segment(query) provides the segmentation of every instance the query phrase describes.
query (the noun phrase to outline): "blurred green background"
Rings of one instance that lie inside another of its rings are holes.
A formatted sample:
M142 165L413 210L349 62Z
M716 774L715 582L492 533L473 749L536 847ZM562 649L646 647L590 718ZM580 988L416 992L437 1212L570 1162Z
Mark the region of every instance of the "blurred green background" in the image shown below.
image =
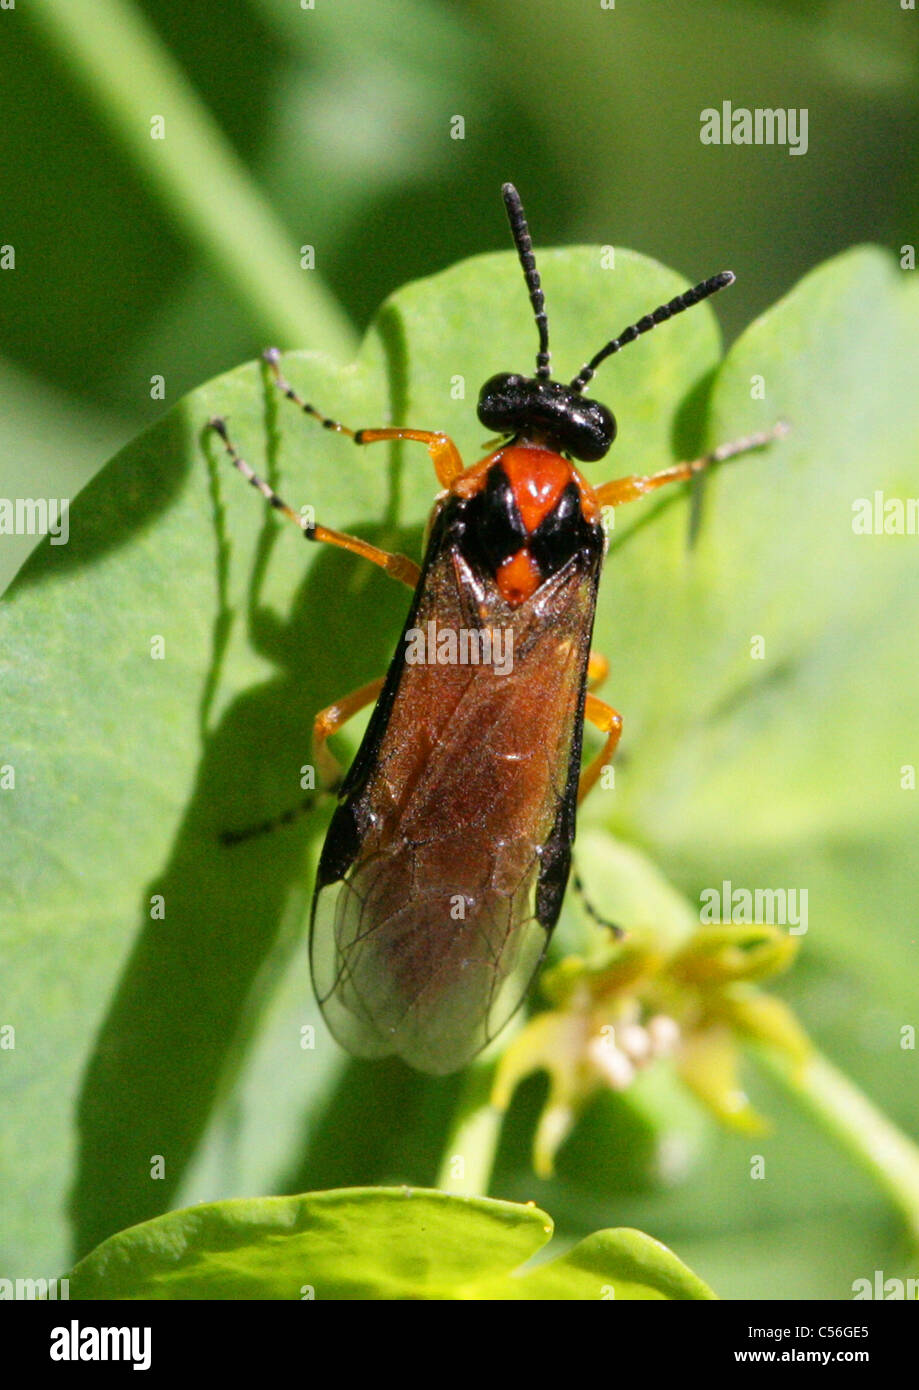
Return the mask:
M0 14L0 165L3 181L0 244L15 246L16 269L0 272L3 345L0 357L0 496L74 495L113 452L200 382L255 355L267 343L323 350L348 361L380 300L400 285L477 252L509 247L499 185L510 177L520 186L539 247L578 242L632 246L695 280L729 266L740 281L715 307L729 340L817 263L861 240L894 250L917 237L916 78L919 16L890 3L625 3L556 3L329 0L248 0L230 7L166 0L128 6L117 0L23 0ZM675 1116L699 1147L663 1156L660 1187L649 1193L630 1181L646 1161L660 1117L681 1104L672 1089L583 1127L565 1172L544 1201L570 1233L627 1220L667 1239L723 1293L845 1296L838 1259L854 1245L881 1260L900 1247L897 1223L874 1188L767 1083L761 1108L781 1117L781 1154L800 1184L754 1211L735 1139L700 1127L693 1107ZM347 1136L352 1169L382 1182L434 1168L454 1095L393 1066L355 1066L321 1122L309 1180L336 1184L343 1169L338 1135ZM875 1041L878 1007L865 1008L857 968L841 975L810 948L782 989L827 1052L905 1124L913 1106ZM809 150L801 158L771 147L719 148L700 144L700 112L723 102L809 109ZM522 1161L541 1093L534 1080L513 1113L498 1161L495 1191L527 1200L535 1185ZM868 893L878 913L906 914L910 886L899 841L880 859ZM205 1151L182 1193L192 1200L234 1187L222 1143ZM35 542L1 538L0 590ZM832 846L858 892L863 871L848 842ZM316 269L300 270L300 247L315 247ZM167 139L151 140L150 118L162 114ZM305 1175L293 1164L283 1186L297 1191ZM165 378L165 398L150 396L155 376ZM749 1225L736 1229L744 1202L752 1207ZM267 1098L262 1133L276 1123ZM613 1128L618 1150L599 1148ZM465 138L450 138L461 115Z
M498 190L508 177L518 182L540 245L588 242L635 247L696 279L730 265L741 283L717 305L729 338L819 260L862 239L897 247L915 233L919 20L893 0L761 0L740 5L709 0L632 0L604 10L599 0L453 2L338 0L242 0L231 7L181 0L34 0L0 14L0 162L3 184L0 242L16 247L16 269L0 273L0 496L72 494L112 452L194 385L256 353L264 343L345 351L390 290L470 254L508 244ZM729 98L734 105L809 108L809 149L802 157L777 147L727 148L700 144L700 111ZM340 306L339 337L317 328L321 281ZM6 538L0 556L0 586L25 557L31 542ZM156 113L167 117L166 140L151 140L149 122ZM316 270L299 271L299 247L315 246ZM150 398L154 375L165 376L165 400ZM464 139L451 139L451 119L464 118ZM229 265L225 238L238 240Z

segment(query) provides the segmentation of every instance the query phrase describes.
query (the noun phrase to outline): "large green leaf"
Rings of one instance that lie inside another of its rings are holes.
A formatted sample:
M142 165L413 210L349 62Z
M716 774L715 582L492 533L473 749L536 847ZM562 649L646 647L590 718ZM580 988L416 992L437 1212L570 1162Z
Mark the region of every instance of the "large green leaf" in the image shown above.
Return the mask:
M16 1049L3 1051L4 1268L15 1275L64 1264L70 1217L77 1256L114 1231L187 1200L368 1181L431 1181L455 1085L416 1079L397 1066L350 1067L319 1025L315 1049L301 1048L301 1027L317 1024L303 947L303 919L323 813L230 851L217 844L220 829L254 823L296 803L314 711L384 670L408 597L348 556L305 550L295 530L267 514L202 433L208 416L224 413L243 452L297 505L312 504L319 520L417 554L434 484L423 449L360 449L298 417L254 365L202 387L111 463L73 505L71 544L38 550L3 609L3 762L16 766L16 791L4 793L4 1022L16 1024ZM879 251L861 250L823 267L745 334L722 367L707 428L705 386L718 361L717 328L706 306L653 333L604 368L596 389L621 419L609 473L652 469L711 441L787 418L794 431L779 447L722 471L697 498L694 548L686 498L648 500L618 516L598 613L597 644L613 658L609 696L626 717L616 791L598 792L587 814L645 846L684 891L718 883L811 886L811 930L804 953L822 981L853 971L876 1024L875 1053L849 1048L864 1085L896 1111L906 1108L895 1031L914 998L904 914L914 911L914 866L878 846L907 845L914 803L896 781L900 764L916 760L908 702L890 704L890 688L914 689L915 589L908 588L914 538L852 536L849 511L854 496L908 491L919 426L907 370L916 353L915 295ZM352 368L307 353L286 359L289 376L320 407L356 425L396 420L451 431L470 461L483 443L473 406L479 383L497 369L527 369L536 343L513 255L483 256L402 291L384 308ZM623 251L607 271L597 249L542 254L558 370L571 372L612 333L683 286L671 272ZM557 1194L569 1229L590 1229L633 1216L653 1175L629 1171L640 1196L632 1200L610 1165L610 1186L586 1193L575 1171ZM748 1178L716 1212L717 1194L687 1217L671 1193L668 1219L694 1241L704 1270L706 1225L728 1233L758 1219ZM802 1187L771 1194L771 1217L794 1243ZM502 1194L524 1184L525 1141L498 1172ZM667 1112L651 1103L641 1119L665 1136ZM766 636L766 660L750 660L752 635ZM814 1211L826 1192L826 1174L813 1172ZM766 400L750 399L751 375L765 377ZM165 897L165 920L150 918L152 896ZM150 659L153 636L165 637L165 660ZM747 1260L740 1273L755 1293L758 1273ZM600 1143L613 1153L615 1134L605 1119Z
M460 1198L439 1192L405 1189L347 1189L288 1197L230 1201L173 1212L113 1236L84 1259L71 1274L71 1298L250 1299L707 1299L713 1294L665 1246L635 1230L602 1230L553 1260L526 1271L520 1268L543 1248L553 1232L551 1219L538 1208L485 1199Z
M323 1031L314 1051L300 1049L300 1027L317 1022L300 938L318 819L233 850L219 846L220 830L259 821L298 802L312 716L320 706L385 669L407 598L388 581L346 555L306 551L296 529L278 523L227 466L204 426L210 415L224 414L245 454L298 506L309 502L321 520L415 552L435 486L424 451L355 450L346 439L320 431L280 398L256 365L202 387L114 460L73 504L70 545L38 549L3 612L4 761L16 766L16 792L5 795L5 1016L17 1025L17 1050L2 1055L14 1097L2 1137L11 1213L4 1229L13 1260L59 1260L68 1203L80 1253L112 1231L170 1206L219 1095L232 1093L233 1075L281 976L288 976L287 1006L266 1079L270 1117L260 1126L253 1159L221 1162L221 1193L237 1182L268 1184L278 1163L294 1153L306 1096L325 1087L341 1056ZM480 258L405 290L383 310L356 366L342 370L314 355L288 361L288 370L316 402L355 423L405 419L450 430L472 460L483 436L471 406L478 383L497 368L531 361L535 338L512 256ZM544 278L558 308L557 357L572 371L609 332L681 286L674 274L622 252L615 273L601 269L599 253L564 251L543 257ZM635 457L646 465L667 458L674 409L715 361L718 335L705 309L658 335L619 374ZM152 897L165 899L165 920L151 919ZM165 1159L165 1178L150 1180L155 1154ZM155 636L165 638L165 660L150 657Z

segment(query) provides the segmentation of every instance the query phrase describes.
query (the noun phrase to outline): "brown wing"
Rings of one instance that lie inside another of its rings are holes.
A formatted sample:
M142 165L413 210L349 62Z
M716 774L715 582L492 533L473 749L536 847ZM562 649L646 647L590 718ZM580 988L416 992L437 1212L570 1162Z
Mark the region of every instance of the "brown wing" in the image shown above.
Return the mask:
M511 607L472 571L456 546L447 546L429 557L404 636L412 629L449 643L443 634L498 628L504 636L503 662L441 664L431 661L413 665L401 647L330 828L314 900L311 952L315 987L330 1029L342 1044L361 1057L395 1053L420 1070L443 1074L461 1067L500 1030L525 995L558 914L570 863L586 671L599 565L577 555L520 607Z

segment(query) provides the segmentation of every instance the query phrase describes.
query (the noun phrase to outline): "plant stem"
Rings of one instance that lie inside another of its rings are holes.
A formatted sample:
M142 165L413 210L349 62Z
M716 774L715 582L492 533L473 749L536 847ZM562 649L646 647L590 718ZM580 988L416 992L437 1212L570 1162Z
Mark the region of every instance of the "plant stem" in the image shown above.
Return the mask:
M919 1250L919 1147L908 1138L841 1072L817 1052L803 1065L794 1063L784 1053L761 1047L756 1049L757 1055L772 1075L801 1100L888 1195L903 1215L913 1247Z
M168 217L216 267L262 333L286 348L314 342L346 363L353 357L354 335L340 307L313 270L299 269L299 243L280 226L245 168L163 44L134 7L123 0L93 0L87 4L69 0L44 0L24 7L48 46L56 51L68 74L79 82L124 149L145 185L157 195ZM151 118L163 117L165 138L151 138Z
M437 1178L437 1186L445 1192L461 1195L487 1195L502 1122L504 1114L489 1103L494 1073L494 1062L477 1062L468 1068Z

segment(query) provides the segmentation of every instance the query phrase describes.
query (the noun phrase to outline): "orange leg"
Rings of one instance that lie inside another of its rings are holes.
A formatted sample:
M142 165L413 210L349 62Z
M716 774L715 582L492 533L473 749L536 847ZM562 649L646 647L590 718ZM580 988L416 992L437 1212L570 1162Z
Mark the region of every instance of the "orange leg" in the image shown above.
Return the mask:
M263 836L291 823L312 811L321 794L336 791L340 783L341 771L339 764L325 745L328 738L345 724L351 717L376 699L384 683L384 676L369 683L319 712L315 717L313 731L313 756L318 767L320 785L317 790L304 797L299 805L263 822L240 829L222 832L219 837L221 843L230 848L250 840Z
M313 752L322 782L330 789L339 783L341 772L340 766L326 745L328 738L342 727L356 714L377 699L385 682L385 676L377 678L320 711L315 717L313 729Z
M609 663L606 657L599 652L591 651L589 657L587 676L588 686L592 689L603 683L609 673Z
M420 567L407 557L385 551L363 540L308 521L294 510L263 480L258 476L238 453L228 434L224 420L216 416L208 424L219 436L231 461L253 487L262 493L271 506L299 527L307 540L328 543L358 555L377 565L392 577L414 589L420 577Z
M596 489L596 495L599 505L617 506L636 499L657 488L672 482L684 481L712 465L765 446L787 433L788 426L780 422L770 430L754 434L721 446L693 461L679 463L651 475L632 475L611 481Z
M279 390L303 411L317 419L324 428L348 435L358 446L388 440L404 440L422 443L426 445L441 487L448 488L465 470L459 451L450 438L441 432L432 432L401 428L360 429L355 431L337 421L325 417L311 405L304 401L282 375L279 364L280 354L276 348L268 348L263 355L274 375Z
M611 761L620 738L622 727L622 716L614 709L588 692L585 701L585 718L607 736L604 747L582 773L579 781L578 800L580 804L598 780L604 767Z
M596 783L604 767L612 758L621 733L622 719L618 713L588 693L585 705L585 717L602 729L608 736L603 749L582 774L580 779L578 801L582 800ZM625 935L623 929L602 915L593 905L576 868L572 872L572 884L581 899L587 913L600 925L610 930L619 938ZM609 672L609 663L601 653L591 651L589 658L587 680L590 687L601 684Z

